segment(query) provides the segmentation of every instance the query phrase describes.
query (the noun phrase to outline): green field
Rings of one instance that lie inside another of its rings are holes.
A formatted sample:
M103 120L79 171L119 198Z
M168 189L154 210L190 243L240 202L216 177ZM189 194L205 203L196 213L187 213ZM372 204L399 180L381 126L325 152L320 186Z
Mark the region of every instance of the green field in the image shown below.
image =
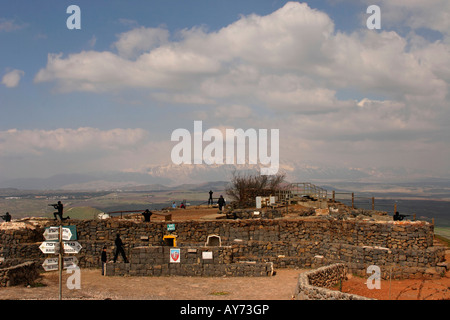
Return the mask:
M435 227L435 234L439 235L445 238L450 240L450 228L448 227Z

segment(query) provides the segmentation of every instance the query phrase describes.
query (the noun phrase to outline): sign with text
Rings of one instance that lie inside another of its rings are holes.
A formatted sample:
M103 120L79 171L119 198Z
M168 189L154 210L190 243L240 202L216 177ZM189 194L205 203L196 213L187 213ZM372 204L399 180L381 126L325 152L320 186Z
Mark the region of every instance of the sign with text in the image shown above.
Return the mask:
M58 270L58 258L47 258L42 265L45 271L51 271ZM74 256L69 256L71 257L64 257L63 260L63 267L64 269L76 267L78 263L78 259Z
M41 251L45 254L55 254L59 252L59 242L49 241L44 241L39 247Z
M70 226L66 226L62 227L62 239L66 241L73 240L77 240L77 236L76 227L75 225L68 225ZM59 239L59 227L47 227L44 232L44 236L45 240L52 241L58 241Z
M58 241L59 239L59 227L48 227L50 228L46 228L46 229L43 235L44 235L44 238L49 241ZM68 228L64 228L63 226L62 231L62 239L65 240L70 240L72 236L72 233L70 229Z
M170 231L175 231L175 224L168 224L167 226L167 230Z
M77 253L81 250L82 246L76 241L64 241L64 253Z

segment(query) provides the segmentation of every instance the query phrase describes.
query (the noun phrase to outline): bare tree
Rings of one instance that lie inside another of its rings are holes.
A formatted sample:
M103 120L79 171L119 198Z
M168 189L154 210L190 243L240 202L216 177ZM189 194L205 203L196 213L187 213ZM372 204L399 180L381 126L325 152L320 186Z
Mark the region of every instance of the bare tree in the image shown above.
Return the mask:
M232 176L230 185L226 189L226 193L232 200L237 202L238 207L242 208L249 207L254 207L256 203L256 196L265 196L274 195L283 188L283 183L285 178L285 174L267 175L243 173L239 174L235 171Z

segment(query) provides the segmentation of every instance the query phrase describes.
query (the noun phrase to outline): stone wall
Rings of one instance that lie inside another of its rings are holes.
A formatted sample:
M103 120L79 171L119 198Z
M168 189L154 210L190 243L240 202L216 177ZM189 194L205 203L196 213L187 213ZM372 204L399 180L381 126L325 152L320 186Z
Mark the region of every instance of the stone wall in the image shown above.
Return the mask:
M386 276L388 270L394 269L394 278L414 277L432 272L438 263L444 260L444 247L433 247L433 225L425 222L382 222L333 220L316 217L289 220L285 219L186 221L175 222L177 241L177 245L182 248L192 246L199 247L204 246L209 235L214 234L220 236L222 245L231 247L231 262L252 261L259 263L272 262L274 267L287 267L312 268L340 262L346 263L352 272L364 273L369 265L378 265L382 270L382 276ZM125 251L129 257L134 247L151 246L161 246L163 236L169 233L167 229L168 222L146 222L115 218L104 220L71 220L70 224L77 226L78 242L84 247L77 256L80 267L100 267L100 256L103 246L107 247L108 256L113 256L115 236L119 233L125 245ZM46 257L39 249L45 227L53 225L54 221L48 221L33 228L16 230L0 230L0 254L7 259L37 260L42 263Z
M265 263L245 262L232 263L231 247L180 247L180 252L179 263L171 263L169 256L171 247L165 247L161 246L151 247L136 247L131 250L130 263L116 262L108 262L106 266L106 276L126 275L133 276L164 276L168 275L191 276L271 276L273 273L273 264L269 262ZM212 259L205 259L203 252L207 252L212 255Z
M33 261L29 261L17 265L4 268L0 269L0 287L6 287L13 286L21 284L31 284L38 278L39 274L38 269L40 266L37 262Z
M321 267L317 269L300 274L298 280L294 296L296 300L373 300L368 298L356 295L350 294L328 289L329 288L337 284L341 281L345 280L347 272L346 264L332 264L332 265Z

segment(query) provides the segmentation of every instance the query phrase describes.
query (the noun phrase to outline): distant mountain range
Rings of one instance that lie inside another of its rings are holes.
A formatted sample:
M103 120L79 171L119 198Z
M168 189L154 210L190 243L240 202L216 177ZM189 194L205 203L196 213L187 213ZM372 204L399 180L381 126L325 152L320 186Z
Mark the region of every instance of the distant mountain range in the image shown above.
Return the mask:
M178 165L171 164L163 166L152 166L144 169L139 172L101 172L85 174L59 174L46 178L23 178L0 181L0 188L12 188L26 190L85 190L89 191L108 190L145 190L157 188L167 188L183 185L187 188L218 181L223 184L231 180L234 171L241 173L259 173L259 167L254 165ZM417 176L402 169L385 169L381 170L337 167L302 164L285 164L280 166L279 173L286 173L286 179L290 182L311 182L319 185L344 183L378 183L405 182L409 177L411 181L419 181ZM434 179L427 179L435 184L440 181L445 187L450 186L449 179Z

